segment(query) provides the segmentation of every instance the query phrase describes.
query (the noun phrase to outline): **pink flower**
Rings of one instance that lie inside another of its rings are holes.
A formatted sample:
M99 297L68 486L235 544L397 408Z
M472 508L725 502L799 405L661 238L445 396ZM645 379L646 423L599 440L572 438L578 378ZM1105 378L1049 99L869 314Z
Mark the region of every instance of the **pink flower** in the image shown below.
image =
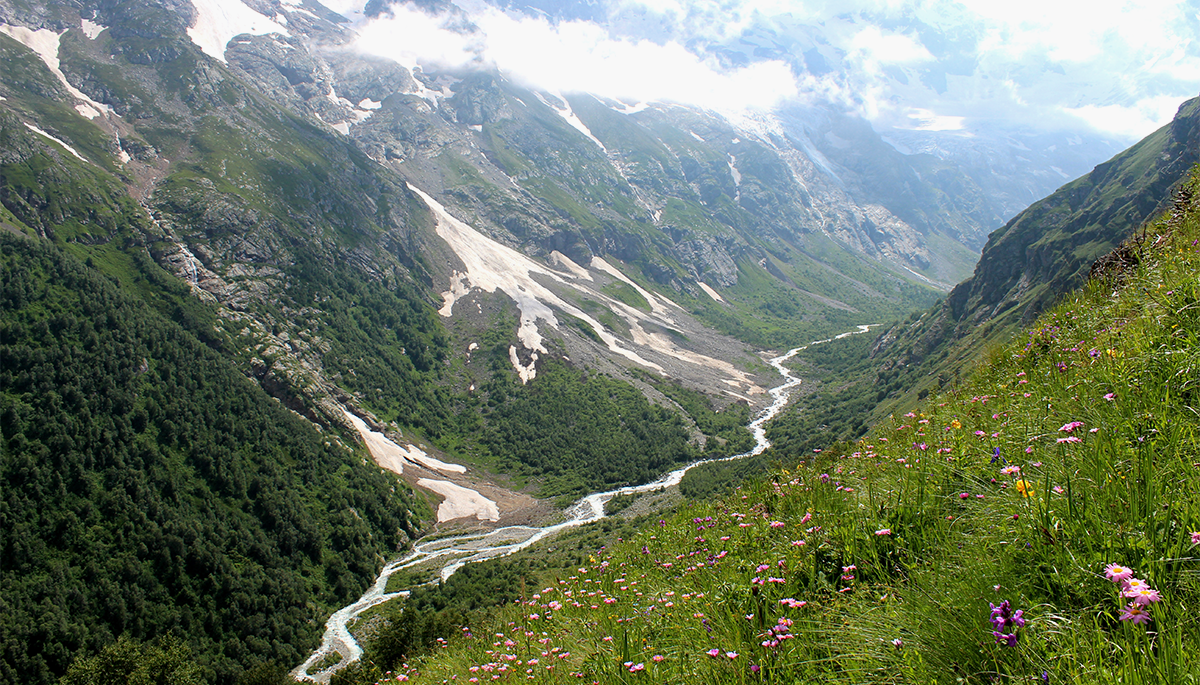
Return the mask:
M1056 443L1079 443L1083 441L1080 438L1075 436L1070 436L1062 438L1057 438Z
M1200 532L1190 532L1191 542L1192 545L1200 545Z
M786 526L784 525L787 525L780 521L774 521L770 523L770 527L773 528L780 528Z
M1145 605L1159 601L1162 599L1157 590L1147 587L1142 587L1135 589L1127 589L1124 594L1128 598L1133 599L1136 604Z
M1115 394L1113 393L1109 393L1105 395L1102 398L1108 401L1112 401L1115 400Z
M634 673L641 671L645 669L644 663L637 663L629 666L628 668L629 672Z
M658 654L657 654L652 657L652 661L657 662L655 663L660 662L664 660L665 656Z
M706 653L710 656L715 658L720 656L720 650L716 648L711 649Z
M1110 581L1120 583L1132 578L1133 571L1127 567L1122 566L1113 562L1105 568L1105 575Z
M725 656L731 660L735 659L740 655L736 652L732 651L725 652Z
M1063 425L1059 430L1061 432L1065 432L1069 433L1077 428L1086 425L1082 422L1078 421L1073 421Z
M959 494L960 499L967 499L970 497L969 493L964 492Z
M1000 473L1004 475L1019 474L1021 470L1021 467L1017 465L1010 465L1001 469Z
M1119 617L1120 621L1131 621L1136 624L1145 623L1149 622L1150 618L1149 612L1139 604L1135 603L1130 603L1123 611Z
M892 532L890 528L886 528L875 531L875 536L884 536L891 535Z

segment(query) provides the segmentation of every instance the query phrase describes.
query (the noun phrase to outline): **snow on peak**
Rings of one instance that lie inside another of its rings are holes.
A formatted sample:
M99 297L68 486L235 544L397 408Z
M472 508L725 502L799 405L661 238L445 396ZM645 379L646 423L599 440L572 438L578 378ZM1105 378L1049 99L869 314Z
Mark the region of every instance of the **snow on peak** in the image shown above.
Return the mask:
M187 31L190 38L203 52L225 63L225 47L233 37L241 34L260 35L275 33L289 36L287 29L272 19L252 9L239 0L191 0L196 12L195 22Z

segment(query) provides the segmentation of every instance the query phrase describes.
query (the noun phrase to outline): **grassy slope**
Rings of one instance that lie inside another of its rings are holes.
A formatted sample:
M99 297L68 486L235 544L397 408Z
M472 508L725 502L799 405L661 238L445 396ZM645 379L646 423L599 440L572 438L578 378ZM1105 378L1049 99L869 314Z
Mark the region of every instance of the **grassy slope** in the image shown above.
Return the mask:
M1195 650L1200 628L1190 607L1200 600L1192 532L1200 528L1200 500L1190 484L1198 454L1196 368L1200 360L1199 211L1194 202L1184 217L1153 225L1151 235L1164 235L1122 285L1093 285L1050 310L1018 341L993 351L955 393L937 396L859 443L835 447L721 501L694 504L616 544L523 604L510 605L432 657L411 662L406 676L423 681L508 679L685 682L987 682L1049 678L1050 682L1194 682L1200 670ZM1109 563L1125 564L1162 594L1146 626L1118 620L1127 602L1103 573ZM1025 613L1014 647L997 643L989 623L989 604L1004 600Z

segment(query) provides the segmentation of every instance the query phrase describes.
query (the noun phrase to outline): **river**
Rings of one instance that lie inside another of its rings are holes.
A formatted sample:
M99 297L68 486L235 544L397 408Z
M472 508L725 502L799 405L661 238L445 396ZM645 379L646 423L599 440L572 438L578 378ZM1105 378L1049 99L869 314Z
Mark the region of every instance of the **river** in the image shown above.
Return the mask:
M439 573L444 581L465 564L512 554L564 529L597 521L605 517L604 505L613 496L649 492L678 484L688 470L701 464L739 459L760 454L770 446L765 434L765 425L787 406L791 390L802 382L783 365L787 360L809 347L869 331L871 325L861 325L855 330L793 349L768 361L784 377L784 382L769 391L774 401L748 425L755 439L755 447L748 452L724 458L701 460L672 471L651 482L587 495L566 509L567 521L544 527L508 526L482 533L437 538L427 542L418 542L408 554L385 565L374 583L358 600L334 613L326 623L322 643L292 675L295 679L327 683L332 674L362 657L362 650L347 626L363 612L385 601L407 595L407 591L389 593L385 591L390 576L400 570L448 557ZM343 658L337 663L311 675L307 672L328 655L339 652Z

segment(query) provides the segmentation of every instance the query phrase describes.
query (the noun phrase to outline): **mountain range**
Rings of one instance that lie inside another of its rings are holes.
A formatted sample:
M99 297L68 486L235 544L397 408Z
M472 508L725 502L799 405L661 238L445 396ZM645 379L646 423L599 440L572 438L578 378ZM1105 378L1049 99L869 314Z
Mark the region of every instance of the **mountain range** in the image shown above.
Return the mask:
M1110 142L1039 132L890 129L882 133L842 102L815 102L750 113L540 89L489 65L409 66L356 48L357 24L312 0L204 0L134 3L0 1L0 221L5 259L0 387L4 495L2 667L6 682L49 682L123 634L142 641L172 632L188 642L207 681L232 682L256 663L298 664L326 615L362 591L386 557L430 530L548 520L554 506L596 489L650 480L671 466L748 449L744 426L778 378L763 354L870 324L893 323L854 360L813 361L819 392L777 423L778 455L794 455L826 440L857 436L894 403L950 379L957 364L1079 284L1089 266L1151 216L1196 160L1196 100L1185 103L1173 124L1035 203L1116 149ZM447 3L416 3L418 12L460 14L468 34L470 13ZM776 39L762 34L762 45L720 48L730 63ZM508 8L571 19L567 7ZM371 1L363 16L382 18L399 7Z

